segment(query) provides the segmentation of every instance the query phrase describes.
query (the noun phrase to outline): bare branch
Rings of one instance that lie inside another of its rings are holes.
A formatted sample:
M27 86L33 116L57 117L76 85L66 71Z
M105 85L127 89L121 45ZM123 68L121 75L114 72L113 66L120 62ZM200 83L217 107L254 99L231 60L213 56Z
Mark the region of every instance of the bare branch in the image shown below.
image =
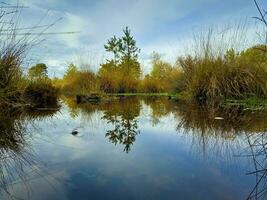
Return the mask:
M267 22L265 18L266 13L263 9L262 11L261 9L257 1L258 0L254 0L254 2L258 11L260 15L260 17L252 17L255 18L261 21L267 26Z

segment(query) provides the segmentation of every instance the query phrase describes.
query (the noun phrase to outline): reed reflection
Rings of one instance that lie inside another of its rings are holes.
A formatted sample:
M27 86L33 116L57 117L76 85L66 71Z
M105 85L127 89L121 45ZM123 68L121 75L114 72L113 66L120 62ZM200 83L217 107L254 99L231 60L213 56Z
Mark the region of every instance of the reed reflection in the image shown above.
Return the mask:
M13 108L5 106L1 108L0 117L0 131L1 129L0 138L0 194L4 194L8 196L8 198L13 199L17 199L12 193L13 186L19 183L23 186L28 190L29 185L27 184L28 176L27 178L29 172L35 170L31 166L37 166L39 162L37 158L30 145L30 143L32 136L27 129L27 125L31 123L31 119L40 119L54 114L56 110L50 111L32 111L27 109L17 108Z

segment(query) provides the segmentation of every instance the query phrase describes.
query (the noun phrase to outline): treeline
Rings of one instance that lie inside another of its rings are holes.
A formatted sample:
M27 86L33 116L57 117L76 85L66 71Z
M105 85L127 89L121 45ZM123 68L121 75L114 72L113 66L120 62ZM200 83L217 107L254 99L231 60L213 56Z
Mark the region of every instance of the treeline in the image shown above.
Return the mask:
M181 93L183 97L200 101L218 101L228 99L243 99L251 97L266 98L267 94L267 46L263 45L258 45L236 53L235 49L229 49L224 53L215 52L209 40L203 44L202 52L178 58L175 64L171 64L163 60L159 54L155 53L151 56L151 62L152 68L150 73L145 75L142 72L140 63L138 59L139 57L140 49L136 46L136 42L131 34L130 30L127 28L123 31L124 35L120 38L115 36L110 39L105 46L106 51L112 53L113 57L100 66L98 72L93 72L89 70L81 70L73 64L70 64L62 79L57 78L53 80L54 85L61 90L63 94L75 95L78 94L101 93Z
M174 66L162 60L160 55L156 53L153 53L151 61L152 65L152 69L151 73L144 76L141 69L141 65L138 59L139 57L140 49L136 46L136 42L127 26L123 31L124 35L120 38L113 36L104 47L106 51L112 53L113 57L101 65L97 73L90 71L90 69L86 70L80 70L77 65L71 64L69 65L62 79L55 78L54 83L64 94L87 94L93 92L116 93L126 93L147 92L151 93L166 92L181 92L180 79L182 72L181 68L177 66Z

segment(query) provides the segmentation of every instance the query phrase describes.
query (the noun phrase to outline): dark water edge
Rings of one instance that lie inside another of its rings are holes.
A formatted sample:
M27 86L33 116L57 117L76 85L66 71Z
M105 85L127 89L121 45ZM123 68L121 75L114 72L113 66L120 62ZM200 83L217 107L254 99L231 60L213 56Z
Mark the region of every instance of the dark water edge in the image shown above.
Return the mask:
M1 129L0 144L0 199L147 199L266 199L266 152L267 112L247 110L237 107L206 107L193 104L180 103L164 97L124 97L113 101L77 105L73 99L63 98L60 111L53 110L37 111L2 108L0 114L0 125Z

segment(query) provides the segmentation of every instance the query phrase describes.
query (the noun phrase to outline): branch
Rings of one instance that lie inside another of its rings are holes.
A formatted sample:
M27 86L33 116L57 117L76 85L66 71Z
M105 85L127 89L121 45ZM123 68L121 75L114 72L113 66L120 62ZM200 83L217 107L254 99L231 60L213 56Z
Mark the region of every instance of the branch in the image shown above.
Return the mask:
M254 0L254 2L259 13L261 17L262 18L256 17L252 17L255 18L261 21L267 26L267 21L265 19L266 12L264 11L265 12L263 15L263 13L257 1L258 0Z

